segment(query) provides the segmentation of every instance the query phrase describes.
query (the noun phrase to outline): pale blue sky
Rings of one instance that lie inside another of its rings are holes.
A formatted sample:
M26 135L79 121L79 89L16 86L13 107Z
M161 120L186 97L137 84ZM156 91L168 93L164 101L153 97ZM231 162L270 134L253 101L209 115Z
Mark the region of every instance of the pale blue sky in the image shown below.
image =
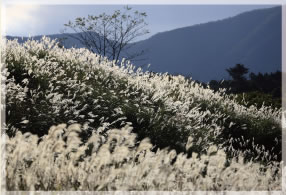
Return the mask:
M67 23L69 20L73 20L77 17L87 16L88 14L92 15L96 15L103 12L110 13L117 9L121 9L124 5L11 5L6 7L6 35L20 36L57 34L64 28L63 24ZM144 37L139 38L141 39L145 39L157 33L178 28L211 21L222 19L236 15L243 12L258 9L273 7L275 5L128 5L134 9L132 10L137 10L146 12L148 16L147 18L148 28L151 33Z

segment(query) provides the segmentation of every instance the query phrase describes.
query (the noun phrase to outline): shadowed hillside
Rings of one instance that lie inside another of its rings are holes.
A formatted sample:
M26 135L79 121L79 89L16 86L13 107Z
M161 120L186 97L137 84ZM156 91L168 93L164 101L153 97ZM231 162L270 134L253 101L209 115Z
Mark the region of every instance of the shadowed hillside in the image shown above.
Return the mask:
M190 75L195 79L202 81L209 81L212 79L221 79L227 76L225 69L239 63L245 64L251 72L273 72L277 70L281 70L281 7L266 9L247 12L234 17L218 21L177 29L171 31L160 33L144 41L142 41L136 46L139 48L147 48L150 50L146 56L147 60L142 63L151 63L151 70L157 72L179 73L185 75Z

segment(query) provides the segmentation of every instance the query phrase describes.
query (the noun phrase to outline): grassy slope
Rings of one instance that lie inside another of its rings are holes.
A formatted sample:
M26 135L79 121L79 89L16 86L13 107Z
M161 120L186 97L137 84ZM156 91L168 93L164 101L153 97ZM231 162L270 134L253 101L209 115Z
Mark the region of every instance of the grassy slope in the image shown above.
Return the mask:
M132 132L137 134L138 141L148 137L153 145L153 151L167 147L178 152L184 152L190 155L195 152L201 155L205 154L213 144L226 151L230 158L242 152L246 160L255 159L269 164L272 160L281 160L281 146L280 110L274 110L268 107L257 108L253 106L249 108L240 105L230 96L225 95L223 91L217 92L203 88L195 82L191 82L180 76L174 76L149 73L144 73L139 70L135 71L133 66L127 62L123 62L119 66L84 49L68 49L58 48L56 44L48 39L43 39L40 43L33 41L29 41L20 46L16 41L8 41L5 55L7 67L4 71L6 78L6 93L7 133L10 137L14 137L18 131L36 134L41 137L48 134L48 130L50 126L63 123L69 124L78 123L84 125L79 135L83 143L87 142L94 131L105 137L112 128L122 128L130 124L133 128ZM186 148L189 140L193 140L191 146Z

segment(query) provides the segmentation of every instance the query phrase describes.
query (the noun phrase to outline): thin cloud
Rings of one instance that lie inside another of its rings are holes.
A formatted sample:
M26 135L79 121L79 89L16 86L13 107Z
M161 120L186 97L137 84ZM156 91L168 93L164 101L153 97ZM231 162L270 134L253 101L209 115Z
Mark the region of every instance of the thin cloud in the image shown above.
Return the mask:
M25 4L21 5L17 4L18 5L7 5L6 10L6 18L5 16L6 30L7 34L13 33L22 34L24 33L33 35L41 23L38 18L36 13L39 12L40 6L41 5L34 5L36 4L29 5Z

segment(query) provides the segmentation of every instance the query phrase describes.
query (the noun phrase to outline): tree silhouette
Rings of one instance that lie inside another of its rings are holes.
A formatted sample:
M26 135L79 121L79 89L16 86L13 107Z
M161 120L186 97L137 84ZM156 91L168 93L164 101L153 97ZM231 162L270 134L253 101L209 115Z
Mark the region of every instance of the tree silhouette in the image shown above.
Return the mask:
M233 81L239 81L246 80L245 74L247 74L249 69L247 68L242 64L236 64L236 66L232 68L226 69L226 70L229 74L232 77Z
M236 64L235 67L227 69L226 70L232 78L231 85L231 92L235 93L239 93L244 91L248 91L248 85L246 76L245 76L248 72L248 68L241 64Z
M145 21L147 14L144 12L134 11L133 13L132 8L126 6L121 10L115 10L112 14L108 14L104 13L97 15L88 15L88 17L80 17L76 18L74 22L69 21L65 26L67 27L64 32L70 29L78 34L76 35L67 33L66 35L78 40L84 45L91 51L109 59L117 61L122 57L128 60L133 60L144 53L144 50L133 53L127 53L128 49L134 46L135 39L150 32L146 29L147 24Z

